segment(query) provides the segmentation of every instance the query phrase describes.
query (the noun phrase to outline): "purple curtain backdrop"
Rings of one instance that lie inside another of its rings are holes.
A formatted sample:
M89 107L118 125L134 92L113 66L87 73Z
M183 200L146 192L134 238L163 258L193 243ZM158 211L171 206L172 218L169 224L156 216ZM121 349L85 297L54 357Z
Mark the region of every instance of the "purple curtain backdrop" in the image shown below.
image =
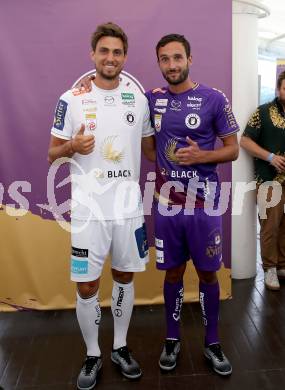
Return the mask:
M197 1L179 0L175 2L167 0L149 0L138 2L131 1L75 0L14 0L9 2L0 1L0 66L1 84L0 127L1 131L0 156L0 182L4 187L4 204L13 203L7 193L9 185L16 180L25 180L31 183L32 192L25 194L29 201L31 211L45 218L52 218L48 212L42 214L37 204L47 203L46 188L46 181L48 169L47 152L54 109L58 98L62 92L68 89L79 76L93 68L89 56L91 34L99 23L113 21L122 26L129 36L129 49L128 60L125 70L135 76L143 85L145 90L166 84L161 76L156 62L155 49L156 43L162 35L174 32L184 34L192 44L193 64L190 70L192 79L201 83L223 90L231 99L231 51L232 47L231 22L232 18L231 0L201 0ZM231 241L230 209L224 217L224 260L226 267L230 267ZM231 181L230 163L220 167L221 180ZM148 171L153 170L153 166L143 161L142 182ZM151 227L148 236L153 236Z

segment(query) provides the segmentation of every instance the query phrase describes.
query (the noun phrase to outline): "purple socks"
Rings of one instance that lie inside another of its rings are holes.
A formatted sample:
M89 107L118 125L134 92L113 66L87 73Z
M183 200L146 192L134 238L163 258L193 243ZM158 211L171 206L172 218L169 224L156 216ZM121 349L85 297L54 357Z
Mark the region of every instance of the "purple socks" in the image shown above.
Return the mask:
M164 295L166 316L167 330L166 339L180 339L180 316L183 300L184 293L183 282L182 280L176 283L170 283L165 280L164 283Z
M219 343L218 330L219 306L219 283L217 282L214 284L205 284L201 282L199 284L199 288L200 306L201 304L203 322L205 326L205 346L216 343Z

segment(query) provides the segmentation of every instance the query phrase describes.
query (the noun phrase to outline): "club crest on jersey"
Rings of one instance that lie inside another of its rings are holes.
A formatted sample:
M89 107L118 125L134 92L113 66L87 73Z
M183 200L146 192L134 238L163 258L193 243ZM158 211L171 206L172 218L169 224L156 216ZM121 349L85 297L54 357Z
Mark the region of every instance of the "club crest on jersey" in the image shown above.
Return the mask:
M162 115L160 114L155 114L154 117L154 122L155 130L158 132L160 132L161 128L162 119Z
M90 131L94 131L96 129L97 125L97 121L96 114L94 113L86 113L85 116L85 123L86 129Z
M155 106L158 107L158 106L162 107L166 107L168 103L168 99L156 99Z
M118 163L122 161L124 155L123 151L116 150L114 146L114 144L118 136L110 136L106 138L105 139L101 146L101 154L104 160L109 161L114 163Z
M129 111L124 114L124 119L127 124L131 126L135 125L136 121L136 118L134 113Z
M201 122L200 116L194 113L191 113L186 116L185 121L186 126L190 129L196 129L200 126Z

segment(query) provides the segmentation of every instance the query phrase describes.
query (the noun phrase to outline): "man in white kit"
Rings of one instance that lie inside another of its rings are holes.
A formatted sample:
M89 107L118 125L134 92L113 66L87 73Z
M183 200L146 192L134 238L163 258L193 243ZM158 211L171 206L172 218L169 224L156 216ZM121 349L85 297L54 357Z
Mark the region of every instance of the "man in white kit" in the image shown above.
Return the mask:
M96 76L90 92L75 90L69 90L61 96L56 108L49 149L49 161L52 162L61 157L72 157L76 164L71 164L72 192L72 210L71 214L72 236L71 279L77 283L77 300L76 311L78 320L87 349L87 356L78 377L77 385L79 389L91 389L96 383L96 377L102 365L102 358L98 340L98 331L101 315L98 294L101 274L105 258L110 252L112 259L113 286L111 308L114 320L114 341L110 359L120 367L122 374L128 378L139 378L142 374L141 368L129 352L126 339L134 301L133 273L143 271L148 258L148 251L140 190L138 186L141 155L141 146L146 154L153 149L153 130L150 123L147 99L142 93L136 92L121 84L119 76L126 60L128 45L127 36L120 27L112 23L107 23L97 27L91 39L92 52L91 57L96 69Z

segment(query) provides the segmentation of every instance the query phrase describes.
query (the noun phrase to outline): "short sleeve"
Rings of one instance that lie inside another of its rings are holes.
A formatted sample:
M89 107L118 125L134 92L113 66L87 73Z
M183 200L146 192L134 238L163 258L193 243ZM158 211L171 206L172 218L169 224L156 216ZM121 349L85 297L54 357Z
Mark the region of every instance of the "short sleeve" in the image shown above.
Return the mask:
M214 124L216 131L217 136L220 138L224 138L231 135L236 133L240 130L232 110L231 105L228 99L225 94L221 91L216 90L216 97L215 95L216 102L215 109Z
M145 96L144 98L144 113L143 122L142 137L148 137L154 135L154 130L151 123L150 112L150 111L147 98Z
M256 110L251 116L242 135L250 138L254 141L257 142L260 136L261 126L260 114L260 110L258 107Z
M71 103L70 93L66 91L60 98L58 102L55 110L54 117L53 126L50 133L56 137L68 140L72 138L72 133L73 129L71 117L70 103Z

